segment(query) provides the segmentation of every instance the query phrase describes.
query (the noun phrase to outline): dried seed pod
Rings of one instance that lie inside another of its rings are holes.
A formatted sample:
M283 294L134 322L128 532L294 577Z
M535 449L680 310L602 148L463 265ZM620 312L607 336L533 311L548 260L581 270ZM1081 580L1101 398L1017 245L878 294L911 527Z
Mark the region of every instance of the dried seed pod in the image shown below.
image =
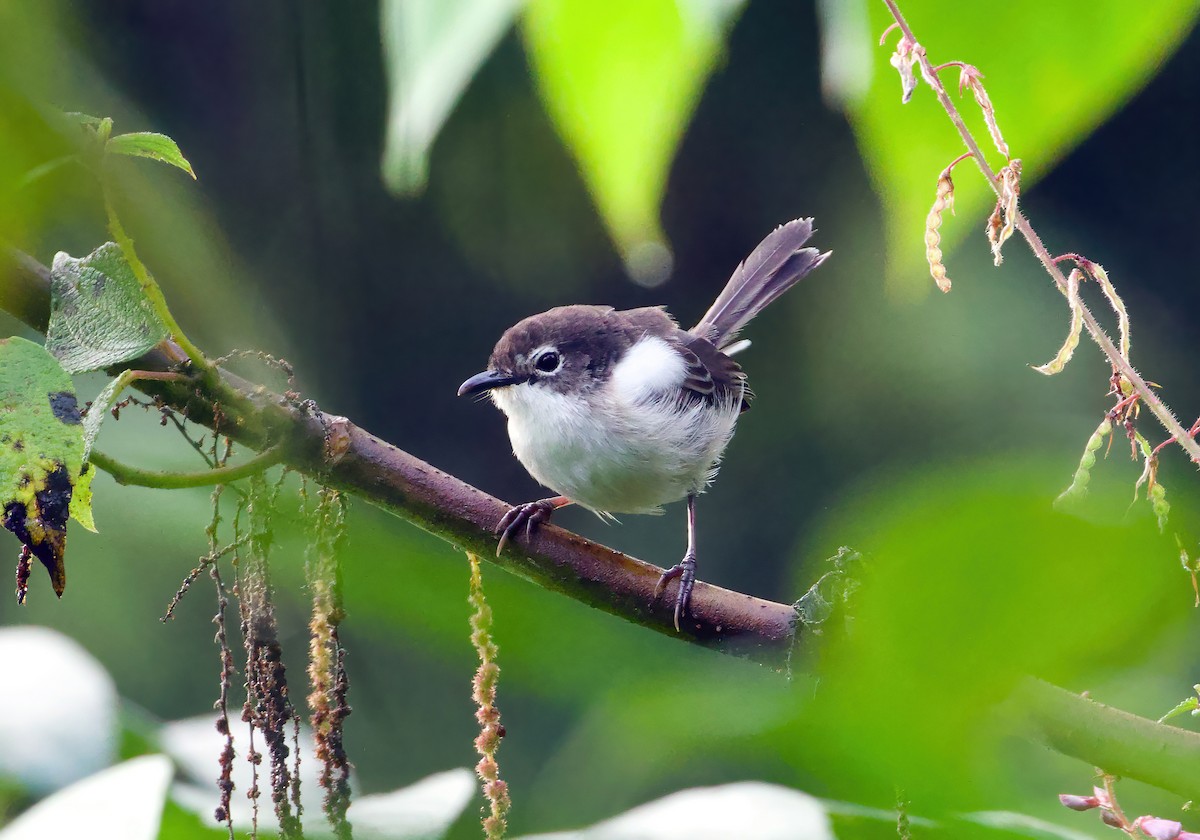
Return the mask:
M942 252L940 248L940 230L943 214L947 209L953 214L954 185L949 170L944 170L939 177L935 199L927 218L925 233L926 255L932 277L940 290L945 293L950 291L952 284L942 260Z

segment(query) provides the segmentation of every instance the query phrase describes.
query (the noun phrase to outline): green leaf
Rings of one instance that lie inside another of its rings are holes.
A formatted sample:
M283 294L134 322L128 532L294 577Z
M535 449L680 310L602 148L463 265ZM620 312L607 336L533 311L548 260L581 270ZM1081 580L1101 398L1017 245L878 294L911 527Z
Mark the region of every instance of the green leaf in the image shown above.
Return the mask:
M90 509L90 470L83 474L84 429L70 377L43 347L18 337L0 340L0 504L3 508L3 523L48 570L55 591L60 597L65 586L64 556L67 520L70 514L90 530L95 530Z
M1200 4L1193 0L1132 4L1118 0L1067 0L1049 4L1033 0L1017 0L1003 4L957 4L951 11L939 0L905 0L899 5L934 65L957 59L978 67L1012 157L1023 159L1023 192L1145 84L1187 34ZM928 85L920 78L910 104L902 105L899 77L887 59L899 36L894 30L876 54L872 88L866 99L848 109L853 128L883 202L889 254L889 281L894 292L916 294L934 287L923 264L925 218L932 203L939 174L965 147ZM941 230L944 249L971 234L974 247L987 247L980 234L984 216L996 199L970 163L955 169L956 217L947 218ZM972 94L958 96L958 68L950 67L938 74L995 168L1005 163L989 137ZM892 20L882 2L869 4L873 33L881 34Z
M46 347L59 361L68 373L77 373L100 369L136 358L167 337L168 331L144 294L141 287L117 245L107 242L83 259L76 259L60 251L54 258L51 280L52 301L50 322L47 332Z
M175 141L167 135L148 132L137 132L118 135L110 138L105 147L107 153L148 158L174 166L184 171L194 179L196 175L189 161L184 157Z
M70 123L77 124L90 132L95 139L102 145L109 139L113 125L113 120L109 117L97 117L79 112L64 112L63 116Z
M530 0L524 19L524 34L540 92L551 117L578 164L609 231L620 248L633 278L649 286L666 279L671 263L659 222L659 207L673 156L707 79L720 55L726 31L742 4L739 0L683 4L674 0L618 0L605 4L570 2L566 0Z
M419 193L426 184L429 148L470 80L512 24L520 0L384 0L381 11L381 29L389 86L389 114L381 172L389 189L404 196Z
M1197 697L1193 696L1182 701L1157 720L1159 723L1163 723L1173 718L1186 713L1195 713L1200 707L1200 701Z
M133 378L131 371L126 371L120 376L110 381L92 402L87 414L83 419L84 439L84 451L83 458L84 464L88 463L92 448L102 423L109 410L116 401L118 395L129 383Z
M834 836L824 805L821 801L801 791L759 781L744 781L716 786L685 789L641 805L588 828L554 833L553 840L614 840L637 837L684 837L688 836L737 837L743 840L773 840L782 836L799 840L833 840ZM533 835L524 840L537 840Z
M994 783L971 769L988 766L993 778L1018 778L1032 755L1012 752L1005 728L996 726L995 707L1031 672L1068 685L1095 685L1119 663L1136 660L1137 653L1164 642L1192 608L1190 586L1178 579L1173 550L1158 533L1151 516L1121 515L1129 506L1127 487L1090 489L1097 509L1117 510L1116 524L1090 522L1051 510L1045 488L1053 485L1053 471L1036 454L1017 459L1010 454L914 471L907 476L847 494L853 500L810 534L813 544L853 533L857 548L873 561L854 601L854 630L822 653L821 689L776 737L781 747L802 756L805 770L837 756L839 769L872 786L900 785L913 803L957 803L994 790ZM861 700L873 691L885 692L888 702L866 708ZM1116 625L1125 629L1119 640L1108 630Z
M92 507L92 483L95 473L94 469L85 464L78 478L70 502L69 515L88 531L95 533L97 529L95 525Z
M930 840L937 838L960 838L967 836L981 840L1008 838L1026 838L1030 840L1088 840L1091 836L1020 813L994 811L947 815L936 821L909 814L908 820L912 835ZM840 839L845 840L860 837L897 837L896 827L898 815L896 811L873 808L843 801L821 800ZM869 830L872 823L885 825L892 829L885 834Z

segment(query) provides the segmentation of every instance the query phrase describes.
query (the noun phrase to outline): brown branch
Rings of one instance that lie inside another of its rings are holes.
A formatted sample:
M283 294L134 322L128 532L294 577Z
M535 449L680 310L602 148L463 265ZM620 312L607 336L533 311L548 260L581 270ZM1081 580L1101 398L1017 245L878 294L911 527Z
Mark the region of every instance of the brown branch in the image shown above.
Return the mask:
M1173 440L1179 443L1193 463L1200 465L1200 444L1190 437L1169 408L1119 350L1087 307L1080 301L1084 323L1091 337L1114 367L1130 384ZM904 38L914 44L914 52L923 70L922 76L933 89L940 103L954 124L967 148L987 182L999 198L1003 200L1001 183L949 95L937 72L909 26L895 0L883 0L893 17ZM1016 227L1063 294L1067 294L1068 280L1023 213L1017 211L1015 215Z
M140 380L135 386L201 424L214 428L256 451L279 445L284 463L328 485L356 495L461 548L474 553L532 582L634 623L726 653L746 657L778 669L785 669L797 634L797 611L790 606L698 582L690 600L690 618L677 634L673 625L673 597L652 597L661 569L549 524L537 529L532 538L513 541L498 558L493 527L509 508L507 504L418 459L348 421L305 406L222 371L201 374L178 381ZM22 253L0 251L0 307L44 333L50 312L49 270ZM177 370L185 355L174 345L167 343L121 367L153 371Z

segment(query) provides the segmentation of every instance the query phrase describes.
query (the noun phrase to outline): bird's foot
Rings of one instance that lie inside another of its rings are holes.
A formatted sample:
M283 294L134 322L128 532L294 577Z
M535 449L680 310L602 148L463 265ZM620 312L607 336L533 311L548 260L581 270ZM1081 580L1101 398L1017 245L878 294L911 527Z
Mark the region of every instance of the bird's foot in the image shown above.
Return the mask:
M501 519L493 531L500 536L496 553L498 557L508 542L524 528L526 538L530 537L537 526L548 521L555 510L570 503L565 497L559 496L530 502L512 507Z
M696 557L694 553L689 551L679 563L663 572L656 585L654 595L656 601L669 581L676 578L680 580L674 611L674 624L676 631L680 631L681 618L687 611L696 576Z

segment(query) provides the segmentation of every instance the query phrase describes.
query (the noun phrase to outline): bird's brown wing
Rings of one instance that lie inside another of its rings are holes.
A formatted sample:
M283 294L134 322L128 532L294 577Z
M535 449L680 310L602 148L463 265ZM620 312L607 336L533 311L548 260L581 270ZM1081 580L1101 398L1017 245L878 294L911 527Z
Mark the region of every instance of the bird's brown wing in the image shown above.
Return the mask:
M676 337L680 351L683 355L687 366L685 379L682 387L687 395L702 398L715 404L740 397L742 411L749 407L752 395L746 384L746 377L740 365L727 355L721 352L708 341L685 331L679 330Z

